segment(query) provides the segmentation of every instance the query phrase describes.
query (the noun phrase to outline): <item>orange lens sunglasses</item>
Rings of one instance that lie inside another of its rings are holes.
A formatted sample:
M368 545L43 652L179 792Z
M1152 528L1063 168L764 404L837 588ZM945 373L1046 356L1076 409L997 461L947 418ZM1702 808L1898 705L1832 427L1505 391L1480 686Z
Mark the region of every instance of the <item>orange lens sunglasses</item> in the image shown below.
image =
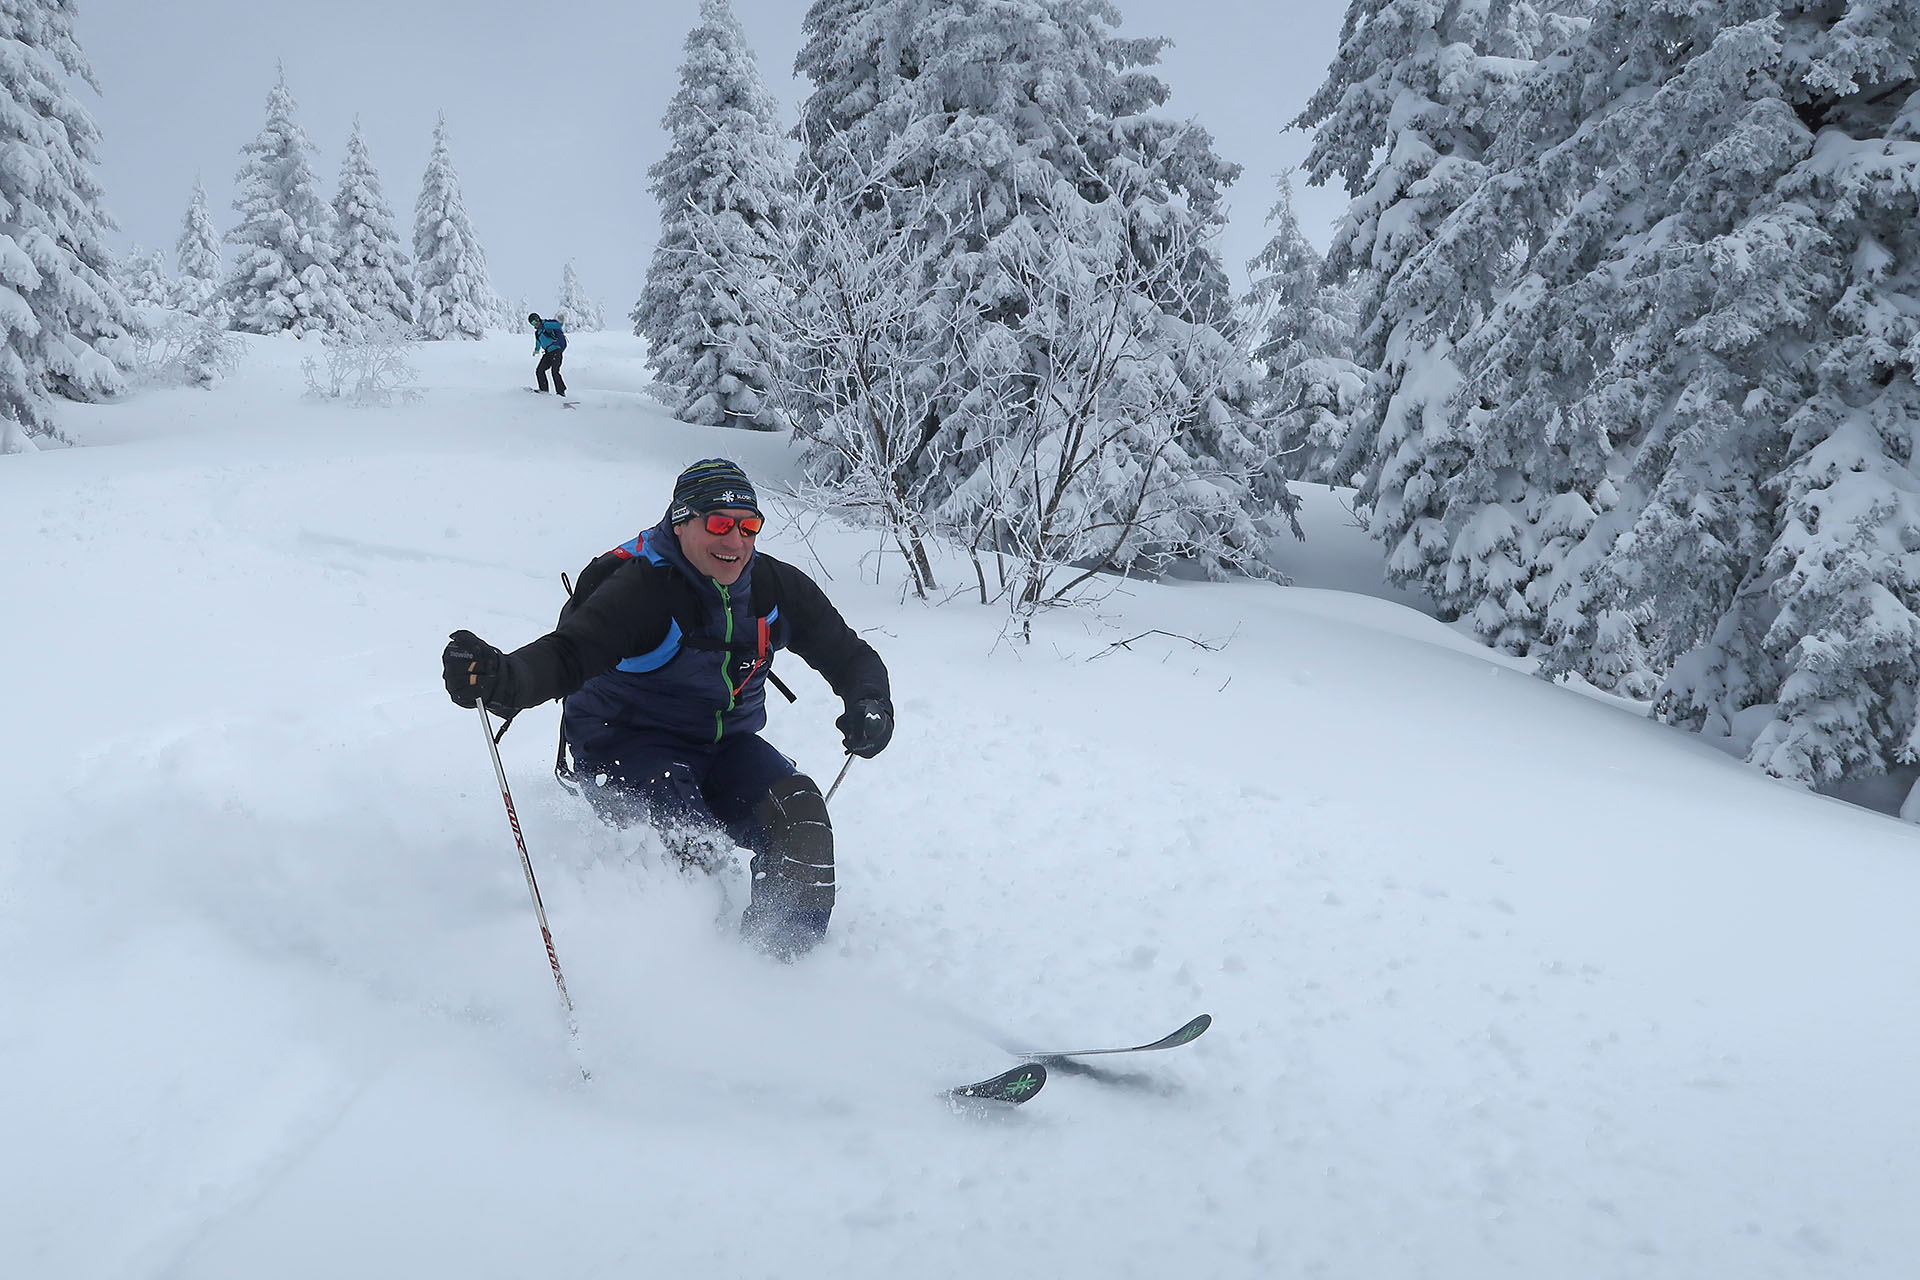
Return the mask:
M704 527L709 534L720 536L730 532L737 526L746 537L755 537L761 530L765 521L762 516L737 517L720 513L709 513L704 516Z

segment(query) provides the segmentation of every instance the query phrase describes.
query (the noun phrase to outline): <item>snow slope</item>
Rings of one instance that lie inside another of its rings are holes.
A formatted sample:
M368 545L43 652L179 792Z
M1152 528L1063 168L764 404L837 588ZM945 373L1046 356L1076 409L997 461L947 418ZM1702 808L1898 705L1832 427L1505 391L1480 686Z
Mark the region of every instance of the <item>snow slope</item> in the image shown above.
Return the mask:
M1364 550L1324 501L1287 567L1305 585L1133 584L1094 614L1049 615L1031 648L1001 643L993 610L910 600L873 537L782 508L763 544L810 567L893 668L900 732L885 755L853 766L834 805L843 893L828 946L791 968L743 952L716 924L741 881L692 883L656 864L645 839L602 829L549 776L556 710L527 712L502 744L594 1077L580 1082L477 724L439 690L437 650L458 625L510 648L551 625L564 572L655 520L679 466L725 451L772 489L794 464L783 439L678 425L651 404L633 339L585 334L568 351L578 410L520 391L532 361L518 337L421 349L427 396L412 407L360 411L301 399L297 341L260 338L229 385L66 411L85 448L0 459L0 668L9 673L0 796L0 1276L40 1278L825 1276L1912 1277L1920 1262L1906 1212L1920 1195L1920 1125L1912 1100L1920 850L1913 827L1784 787L1623 709L1539 682L1403 605L1343 590ZM1121 1042L1158 1036L1200 1010L1218 1018L1201 1042L1162 1056L1106 1060L1127 1082L1056 1078L1032 1105L990 1122L949 1115L936 1090L1008 1065L996 1042ZM769 736L824 783L841 763L825 684L790 659Z

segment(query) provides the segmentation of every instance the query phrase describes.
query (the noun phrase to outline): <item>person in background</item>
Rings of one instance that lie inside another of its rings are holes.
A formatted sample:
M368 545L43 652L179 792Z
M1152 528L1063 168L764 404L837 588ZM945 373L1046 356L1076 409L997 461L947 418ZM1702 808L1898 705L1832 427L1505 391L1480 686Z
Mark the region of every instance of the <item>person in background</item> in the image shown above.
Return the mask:
M558 318L544 319L536 313L530 313L528 319L534 330L535 348L540 357L536 370L537 391L544 393L548 391L548 372L552 374L553 390L563 398L567 393L561 367L567 342L562 320Z

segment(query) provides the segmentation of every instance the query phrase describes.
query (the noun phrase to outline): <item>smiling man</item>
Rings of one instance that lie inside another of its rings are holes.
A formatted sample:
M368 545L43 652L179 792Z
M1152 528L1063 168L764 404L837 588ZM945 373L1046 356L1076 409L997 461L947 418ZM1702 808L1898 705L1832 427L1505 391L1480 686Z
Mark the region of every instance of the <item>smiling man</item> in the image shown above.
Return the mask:
M454 702L505 716L560 696L566 698L562 730L574 767L596 809L611 821L649 820L684 862L708 866L718 837L752 852L752 897L742 922L743 934L767 951L787 959L814 946L825 933L835 896L832 831L818 786L759 735L766 722L765 687L775 653L789 648L822 674L846 706L837 723L848 752L870 758L885 747L894 728L888 674L878 654L853 631L806 573L755 548L765 520L749 477L732 461L706 458L678 477L667 513L657 525L586 566L554 632L506 655L468 631L455 631L443 653L443 679Z

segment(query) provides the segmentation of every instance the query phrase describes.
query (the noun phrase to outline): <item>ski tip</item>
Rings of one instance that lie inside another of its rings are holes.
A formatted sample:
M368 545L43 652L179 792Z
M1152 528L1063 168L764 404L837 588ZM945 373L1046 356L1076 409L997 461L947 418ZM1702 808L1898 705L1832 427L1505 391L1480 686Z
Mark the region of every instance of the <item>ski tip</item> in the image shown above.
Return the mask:
M1202 1013L1161 1039L1146 1043L1122 1047L1048 1051L1010 1050L1026 1060L1055 1064L1085 1056L1094 1056L1137 1053L1165 1050L1189 1043L1207 1031L1213 1023L1213 1015Z
M1035 1061L1020 1064L994 1077L948 1091L948 1097L956 1103L992 1103L1018 1106L1038 1094L1047 1081L1047 1067Z
M1166 1038L1168 1047L1187 1043L1197 1038L1209 1029L1213 1022L1213 1016L1208 1013L1202 1013Z

